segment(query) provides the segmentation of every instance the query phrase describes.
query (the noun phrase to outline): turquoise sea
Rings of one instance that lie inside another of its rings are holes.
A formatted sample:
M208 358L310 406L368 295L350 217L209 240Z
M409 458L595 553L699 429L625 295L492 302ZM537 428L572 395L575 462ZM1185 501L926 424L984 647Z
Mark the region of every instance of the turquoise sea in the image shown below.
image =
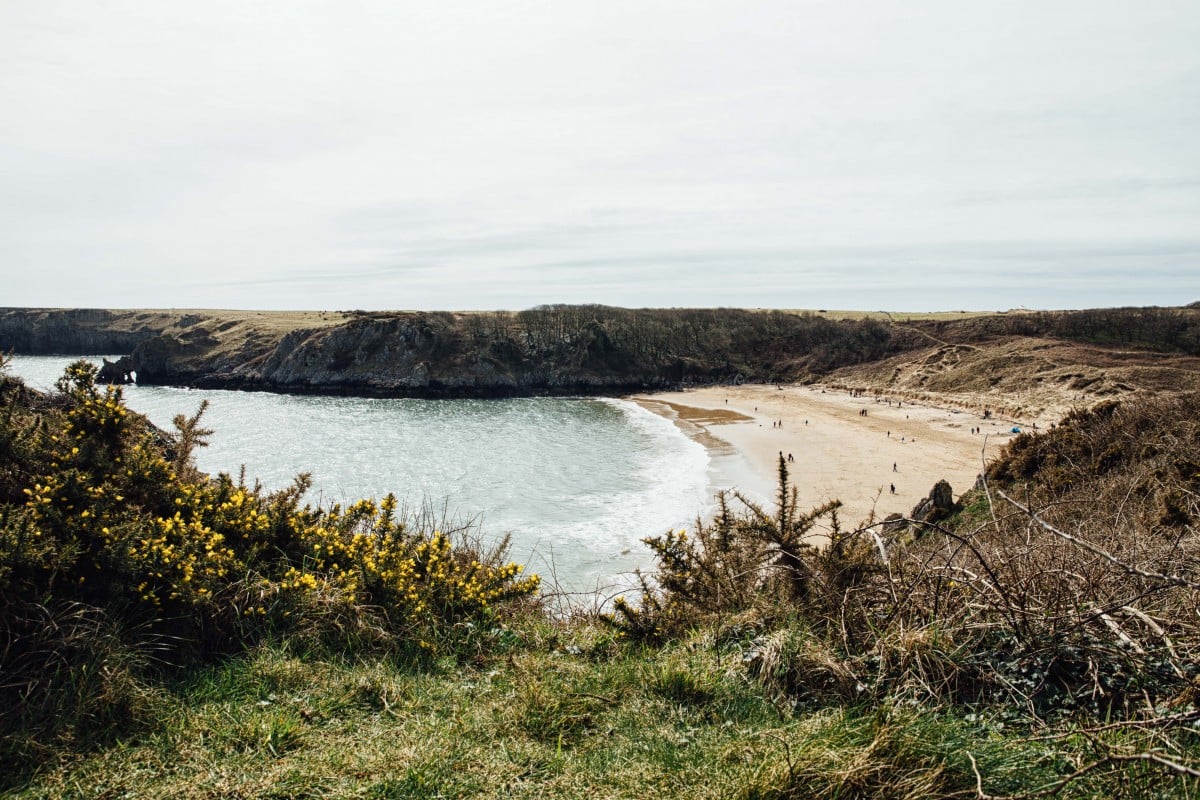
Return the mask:
M124 386L127 405L167 430L176 414L193 414L203 399L210 401L203 426L216 430L208 446L197 451L198 466L209 473L245 471L247 481L259 480L268 488L285 487L300 472L310 472L314 482L306 500L326 504L393 493L411 510L428 509L457 521L476 521L485 539L512 536L512 557L542 575L547 584L569 592L615 594L629 584L629 571L650 562L641 538L690 524L711 505L708 452L669 421L623 399L539 398L488 400L432 400L302 396L255 392ZM35 388L49 389L74 357L14 356L9 370Z

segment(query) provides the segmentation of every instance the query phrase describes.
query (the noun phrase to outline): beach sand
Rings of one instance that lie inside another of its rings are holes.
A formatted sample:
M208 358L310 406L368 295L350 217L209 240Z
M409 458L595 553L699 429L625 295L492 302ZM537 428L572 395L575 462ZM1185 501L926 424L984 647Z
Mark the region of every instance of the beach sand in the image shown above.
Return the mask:
M815 386L742 385L642 395L629 398L675 421L684 431L708 447L713 457L713 489L735 489L773 510L779 453L794 456L788 467L804 510L834 498L843 502L839 517L843 528L853 527L873 514L877 521L894 512L907 516L938 480L947 479L957 496L973 486L984 465L1013 437L1012 427L1026 427L1022 420L986 418L974 413L871 396L852 397L847 391Z

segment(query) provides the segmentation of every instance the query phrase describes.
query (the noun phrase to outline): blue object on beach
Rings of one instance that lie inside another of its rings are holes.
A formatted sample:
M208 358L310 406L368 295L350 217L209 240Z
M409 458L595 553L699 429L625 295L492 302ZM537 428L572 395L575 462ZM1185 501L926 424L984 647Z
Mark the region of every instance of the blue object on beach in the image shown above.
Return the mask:
M1012 433L1020 433L1021 429L1018 427L1012 427L1011 430Z

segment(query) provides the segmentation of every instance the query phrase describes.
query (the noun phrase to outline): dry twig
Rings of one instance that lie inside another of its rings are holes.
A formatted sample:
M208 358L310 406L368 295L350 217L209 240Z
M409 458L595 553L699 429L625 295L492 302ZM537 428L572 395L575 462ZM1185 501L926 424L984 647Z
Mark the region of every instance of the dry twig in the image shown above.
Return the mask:
M1015 500L1002 491L997 491L1000 496L1015 507L1025 513L1045 530L1108 561L1117 566L1139 576L1185 588L1200 589L1200 584L1179 576L1145 570L1126 563L1103 549L1084 540L1063 531L1043 520L1034 511Z

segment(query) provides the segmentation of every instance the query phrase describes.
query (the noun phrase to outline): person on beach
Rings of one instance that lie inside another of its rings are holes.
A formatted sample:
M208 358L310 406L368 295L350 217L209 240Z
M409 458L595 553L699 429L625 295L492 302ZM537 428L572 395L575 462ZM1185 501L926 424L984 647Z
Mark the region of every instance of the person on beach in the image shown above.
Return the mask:
M898 472L897 465L897 464L895 461L893 464L893 472Z
M896 488L893 482L891 485L890 483L890 493L893 495L897 494L896 493Z

